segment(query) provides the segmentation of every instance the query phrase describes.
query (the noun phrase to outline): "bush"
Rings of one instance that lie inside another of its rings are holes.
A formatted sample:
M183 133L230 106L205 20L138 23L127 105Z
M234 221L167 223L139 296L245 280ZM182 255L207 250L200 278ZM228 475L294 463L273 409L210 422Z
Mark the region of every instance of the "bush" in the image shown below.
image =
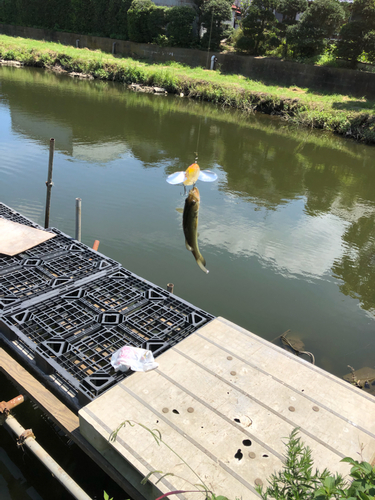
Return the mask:
M167 18L168 23L167 28L167 34L172 45L183 47L190 47L194 40L193 23L196 16L195 11L191 8L187 6L175 6L168 11Z
M130 40L134 42L143 43L150 43L152 40L152 38L149 27L149 18L151 11L155 8L155 4L150 0L133 0L129 9L127 13L128 29L128 35Z
M72 18L72 28L74 32L79 33L92 33L92 11L91 7L90 0L71 0Z
M148 22L148 27L151 39L154 42L160 36L165 35L166 28L167 16L168 8L166 7L155 6L149 13Z
M255 44L255 40L244 35L242 29L238 28L235 32L233 39L234 46L238 51L243 52L241 51L248 52L253 52L254 50Z

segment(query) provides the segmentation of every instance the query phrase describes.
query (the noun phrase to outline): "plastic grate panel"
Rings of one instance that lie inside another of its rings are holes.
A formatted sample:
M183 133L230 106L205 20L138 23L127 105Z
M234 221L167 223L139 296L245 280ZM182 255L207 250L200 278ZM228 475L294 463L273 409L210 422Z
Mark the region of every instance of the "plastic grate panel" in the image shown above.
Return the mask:
M123 372L115 372L111 364L111 357L114 352L126 345L130 345L136 347L142 347L144 339L135 334L122 326L105 327L103 326L92 331L90 335L84 336L79 339L66 342L63 348L63 352L58 352L54 357L47 345L53 343L54 339L38 346L37 351L43 356L47 363L51 364L51 360L58 362L58 366L62 369L64 374L70 385L76 387L78 394L82 394L89 400L93 399L115 383L123 379L127 375ZM58 345L60 341L58 337L56 341Z
M142 300L143 296L138 292L129 287L127 283L114 280L105 279L103 280L99 280L90 286L85 296L85 301L102 312L109 310L114 310L121 313L126 313L130 306Z
M52 259L43 261L43 267L51 276L56 277L68 276L70 277L83 276L88 274L92 274L99 271L99 263L102 259L86 253L82 255L79 252L71 254L68 253Z
M58 298L44 302L38 307L32 307L7 317L4 320L9 327L15 332L18 337L24 336L29 339L37 345L44 341L57 336L65 338L76 336L82 333L85 328L89 328L94 322L96 317L96 312L80 301L63 301Z
M126 322L129 327L140 335L150 338L154 336L161 338L161 336L170 332L177 327L185 323L185 317L173 310L166 308L160 303L151 303L145 307L132 313L126 317Z
M20 300L23 300L33 295L39 294L44 292L49 288L50 278L37 267L29 267L19 266L11 272L9 272L0 276L0 300L3 299L16 298Z
M4 254L0 254L0 270L9 267L20 264L20 260L19 257L15 256L9 256Z
M9 207L1 203L0 204L0 217L25 225L36 228L40 228L40 226Z
M139 338L130 331L126 331L118 326L113 327L103 327L97 332L85 338L83 338L75 342L71 342L68 350L59 357L59 365L70 373L79 380L98 371L104 371L108 374L114 375L114 370L110 362L112 354L123 346L128 345L136 347L141 347L143 339Z
M193 306L175 298L171 297L168 297L163 303L164 307L181 315L185 318L188 318L188 316L198 310ZM207 315L207 312L203 314Z
M40 244L24 252L24 255L32 258L39 257L44 255L53 254L57 252L66 251L68 250L70 246L74 241L73 239L65 235L54 230L47 231L52 232L57 236Z

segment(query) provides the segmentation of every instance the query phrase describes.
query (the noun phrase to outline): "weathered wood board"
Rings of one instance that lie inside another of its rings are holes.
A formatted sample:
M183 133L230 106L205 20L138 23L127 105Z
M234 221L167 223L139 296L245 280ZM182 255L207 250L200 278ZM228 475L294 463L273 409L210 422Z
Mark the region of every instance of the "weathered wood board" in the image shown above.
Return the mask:
M157 358L160 368L151 372L133 374L79 411L81 432L91 444L104 454L112 453L118 469L124 472L135 488L140 487L139 479L153 471L162 471L155 474L150 479L162 493L177 489L192 490L191 484L204 483L217 494L244 499L257 498L256 484L267 484L267 478L274 472L282 468L285 449L284 442L294 428L299 427L302 440L311 447L316 467L346 474L349 470L348 464L339 461L347 455L357 459L362 451L363 460L373 462L375 458L375 399L340 379L222 318L217 318ZM158 445L150 432L140 425L127 425L121 429L115 442L109 442L110 433L126 420L137 422L150 429L159 429L164 440L175 452L162 443ZM196 494L183 493L178 498L197 498ZM163 473L175 474L163 477Z
M45 231L37 229L11 221L0 217L0 254L12 256L16 255L44 242L54 237L55 234Z

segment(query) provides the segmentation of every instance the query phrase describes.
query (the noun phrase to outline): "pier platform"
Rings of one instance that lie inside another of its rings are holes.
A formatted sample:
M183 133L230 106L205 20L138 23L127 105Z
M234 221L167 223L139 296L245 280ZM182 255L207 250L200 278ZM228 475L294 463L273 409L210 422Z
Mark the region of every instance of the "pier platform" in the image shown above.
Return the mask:
M311 448L315 466L320 470L327 468L332 472L349 473L349 465L339 461L347 456L375 464L375 443L374 398L338 378L220 317L215 319L158 357L159 368L151 372L133 374L79 411L80 432L92 446L96 449L148 499L155 499L156 495L175 490L193 490L192 484L203 483L216 494L245 500L258 497L256 485L267 485L267 477L283 467L284 443L294 428L298 427L301 438ZM125 420L140 423L134 426L126 425L119 432L115 442L109 441L111 433ZM157 442L145 427L158 430L166 444ZM198 498L196 493L180 493L179 499ZM141 479L153 471L159 471L150 476L149 483L142 487Z

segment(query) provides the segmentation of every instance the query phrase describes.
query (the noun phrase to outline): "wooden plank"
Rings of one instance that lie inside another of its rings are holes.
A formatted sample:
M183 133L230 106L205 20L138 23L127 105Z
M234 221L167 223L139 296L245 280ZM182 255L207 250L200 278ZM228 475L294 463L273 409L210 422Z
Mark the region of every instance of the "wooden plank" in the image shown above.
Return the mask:
M14 383L21 388L22 392L27 394L30 399L37 402L41 409L57 424L69 435L79 427L79 422L78 417L51 393L37 380L5 351L0 347L0 370Z
M14 256L50 239L56 236L55 234L34 228L8 220L0 217L0 253L5 255Z
M0 371L15 385L20 388L20 393L25 394L41 408L48 416L53 421L96 463L101 467L104 472L122 488L135 500L145 500L144 496L139 493L123 475L118 472L109 461L106 460L81 434L79 428L79 417L72 412L25 369L10 356L7 352L0 348Z

